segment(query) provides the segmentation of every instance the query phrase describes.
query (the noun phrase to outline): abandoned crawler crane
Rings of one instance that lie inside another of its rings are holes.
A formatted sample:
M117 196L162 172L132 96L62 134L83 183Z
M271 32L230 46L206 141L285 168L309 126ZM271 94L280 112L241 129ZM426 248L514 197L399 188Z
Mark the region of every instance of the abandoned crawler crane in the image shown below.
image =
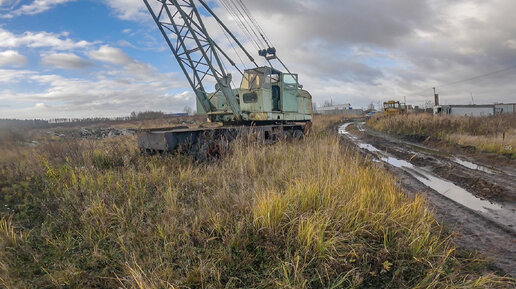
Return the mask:
M269 46L262 29L260 33L269 47L259 51L259 55L264 57L270 66L259 66L242 44L207 4L202 0L143 0L192 88L197 100L197 112L207 116L209 122L223 123L222 127L194 129L183 128L173 129L153 129L141 131L138 135L138 141L141 151L149 153L158 153L174 151L179 148L194 149L206 144L207 139L231 139L243 132L256 131L266 139L274 139L280 137L301 138L311 126L312 114L312 96L299 85L298 75L291 73L276 55L276 49ZM208 15L213 17L231 42L236 54L240 51L249 59L249 63L253 68L241 70L230 57L223 47L219 46L210 36L202 19ZM228 63L242 75L240 88L232 88L232 75L228 72L224 63ZM241 15L249 17L248 23L258 24L242 1L236 1L235 7ZM283 72L273 67L270 62L277 59L287 72ZM215 85L214 92L209 93L205 87Z

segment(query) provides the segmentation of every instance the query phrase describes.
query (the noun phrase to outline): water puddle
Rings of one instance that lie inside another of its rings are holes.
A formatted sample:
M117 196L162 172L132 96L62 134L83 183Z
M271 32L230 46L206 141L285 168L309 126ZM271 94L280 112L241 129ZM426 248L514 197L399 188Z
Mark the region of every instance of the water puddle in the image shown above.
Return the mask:
M373 153L378 157L380 161L401 169L408 173L425 185L451 200L460 204L470 209L484 214L494 221L508 227L512 227L516 218L516 213L508 209L499 204L480 199L469 192L453 183L438 177L423 168L414 165L407 161L399 159L387 153L380 150L372 145L361 142L347 131L347 127L352 123L347 123L338 130L340 134L351 138L358 147ZM456 159L458 163L472 169L482 170L484 169L489 170L489 169L472 163Z
M495 174L498 173L494 170L468 161L462 160L458 158L454 158L453 161L463 166L473 170L476 170L491 174Z
M371 152L380 152L380 150L373 146L369 144L361 143L356 143L359 148L367 150Z
M391 165L395 167L405 169L403 168L413 169L414 167L412 164L406 161L402 160L392 157L385 157L381 159L382 161Z
M347 127L354 123L347 123L339 127L338 133L341 135L345 135L352 140L356 142L358 139L350 133L347 131Z
M471 209L482 212L487 212L490 210L503 210L502 206L476 197L472 194L460 187L454 184L453 183L437 177L421 168L417 167L406 161L391 157L386 157L381 159L382 161L391 165L404 170L427 186L454 201L462 204Z
M365 127L364 129L365 122L359 122L361 123L357 123L357 129L361 132L365 132Z
M476 197L467 191L462 188L457 186L451 182L438 178L430 174L419 171L425 177L420 177L413 175L415 177L424 184L438 192L443 195L456 202L462 204L471 209L482 212L487 213L491 210L498 211L503 211L504 209L501 205L480 199Z
M409 153L414 153L419 152L428 154L433 155L437 155L449 158L452 161L458 164L470 169L479 171L494 175L501 173L494 169L490 168L457 158L443 152L425 147L413 143L407 142L409 143L403 143L411 147L415 151L409 151ZM353 136L347 131L347 127L353 123L348 123L342 127L342 133L353 137L353 140L357 138ZM360 122L355 124L359 131L364 132L365 130L364 126L366 122ZM359 147L363 149L367 149L365 144L358 144Z
M351 134L347 131L347 127L351 125L352 124L354 123L345 123L345 124L339 127L339 134L343 134L351 136Z
M348 130L347 132L347 127L348 127L352 124L354 123L351 122L347 122L349 123L346 123L339 127L339 134L349 134Z

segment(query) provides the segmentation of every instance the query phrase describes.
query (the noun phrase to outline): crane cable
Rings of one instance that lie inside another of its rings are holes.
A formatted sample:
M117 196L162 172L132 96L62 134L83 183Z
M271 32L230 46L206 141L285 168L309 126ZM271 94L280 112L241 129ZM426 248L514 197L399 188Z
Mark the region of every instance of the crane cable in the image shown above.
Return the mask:
M259 47L254 40L251 35L250 30L249 32L247 28L242 25L241 21L239 21L238 16L232 8L231 8L229 3L225 0L218 0L219 4L225 8L226 10L234 20L249 42L251 42L255 48Z
M238 8L239 5L240 9L245 13L246 17L242 16L245 20L246 18L252 23L251 30L256 33L254 34L263 45L262 38L268 48L272 48L270 39L266 35L266 34L256 20L252 14L242 0L228 0L231 2ZM274 58L278 60L281 65L286 69L289 74L292 74L288 67L284 63L274 51ZM266 57L265 57L270 66L273 67L272 62ZM257 34L261 35L262 39L259 38Z
M225 36L233 50L237 56L239 58L240 62L244 68L244 70L247 70L247 68L240 54L233 44L229 36L225 30L223 29L221 25L220 25ZM236 64L235 66L240 73L241 74L243 75L242 71L236 67Z
M217 0L221 3L225 4L224 6L229 13L234 17L235 21L240 23L240 29L244 28L243 32L247 31L248 35L254 44L256 49L258 46L258 51L262 51L264 47L271 48L272 43L264 31L245 4L242 0ZM292 74L289 69L284 63L277 55L274 48L273 54L275 59L277 59L282 66L287 70L289 74ZM270 59L260 53L260 55L265 57L270 66L273 67L272 62L271 64Z
M272 41L270 39L259 24L256 19L247 7L243 2L242 0L238 0L245 13L251 20L251 21L255 26L259 32L261 36L269 48L273 46L272 43Z
M231 0L218 0L218 1L228 12L233 18L237 24L244 34L257 50L261 49L260 48L260 44L253 36L253 34L250 29L238 14L232 4Z
M233 5L240 16L250 29L262 47L267 44L263 42L259 35L261 33L257 30L255 25L253 25L251 18L246 14L244 9L241 4L243 2L238 2L238 0L229 0Z

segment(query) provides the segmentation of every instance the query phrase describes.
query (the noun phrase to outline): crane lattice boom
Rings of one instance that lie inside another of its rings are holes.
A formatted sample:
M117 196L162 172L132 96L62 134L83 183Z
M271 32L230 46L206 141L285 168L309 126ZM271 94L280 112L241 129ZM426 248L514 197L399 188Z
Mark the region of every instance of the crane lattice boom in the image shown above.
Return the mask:
M144 0L145 4L155 21L183 71L195 93L205 112L215 112L216 108L210 103L208 93L203 84L211 82L216 84L216 90L223 93L229 106L237 121L240 117L240 113L238 104L231 86L231 75L225 71L219 52L222 54L234 64L224 52L210 37L197 8L193 0Z

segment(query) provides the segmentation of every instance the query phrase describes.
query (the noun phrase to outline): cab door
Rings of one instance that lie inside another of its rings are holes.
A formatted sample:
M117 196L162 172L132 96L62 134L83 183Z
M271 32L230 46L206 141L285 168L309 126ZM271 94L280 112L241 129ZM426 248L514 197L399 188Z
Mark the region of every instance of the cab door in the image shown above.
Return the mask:
M282 74L282 88L281 94L282 112L298 112L298 74Z

